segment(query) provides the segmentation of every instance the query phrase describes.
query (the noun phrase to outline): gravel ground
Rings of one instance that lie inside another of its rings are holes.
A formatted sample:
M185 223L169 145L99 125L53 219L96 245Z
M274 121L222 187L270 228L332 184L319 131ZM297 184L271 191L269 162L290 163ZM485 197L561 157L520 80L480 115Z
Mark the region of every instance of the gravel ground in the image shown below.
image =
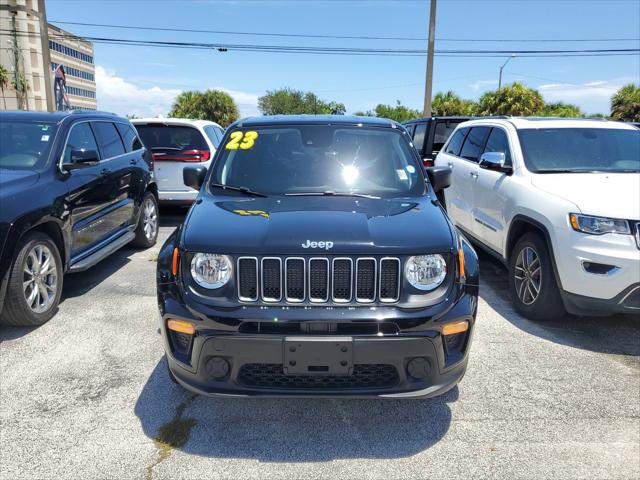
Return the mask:
M443 397L426 401L213 399L193 396L172 383L167 376L158 328L154 273L158 247L148 251L122 250L87 272L67 276L59 312L48 324L36 329L0 328L0 479L53 479L350 478L495 478L640 479L640 318L627 316L604 318L566 318L552 323L536 324L516 315L508 301L504 271L490 259L482 255L482 284L478 320L468 371L462 383ZM180 219L171 211L160 231L163 242ZM153 439L169 436L177 446L171 448Z

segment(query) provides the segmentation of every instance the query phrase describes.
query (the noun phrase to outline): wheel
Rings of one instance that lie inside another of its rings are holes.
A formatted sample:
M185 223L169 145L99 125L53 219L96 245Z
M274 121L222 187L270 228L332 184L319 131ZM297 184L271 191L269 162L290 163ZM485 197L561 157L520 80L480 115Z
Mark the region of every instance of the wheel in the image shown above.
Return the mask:
M555 277L552 260L549 254L546 243L540 235L533 233L527 233L519 239L511 255L509 262L509 287L514 307L521 315L534 320L542 320L558 318L566 313Z
M63 275L62 262L56 245L48 236L40 232L33 232L26 235L19 245L18 253L11 267L8 282L3 311L0 315L0 323L15 326L39 326L48 321L55 314L61 296L63 281Z
M144 196L141 206L141 210L138 224L135 232L136 236L132 243L136 247L148 248L155 245L157 239L159 222L158 221L158 206L157 201L153 193L147 191Z

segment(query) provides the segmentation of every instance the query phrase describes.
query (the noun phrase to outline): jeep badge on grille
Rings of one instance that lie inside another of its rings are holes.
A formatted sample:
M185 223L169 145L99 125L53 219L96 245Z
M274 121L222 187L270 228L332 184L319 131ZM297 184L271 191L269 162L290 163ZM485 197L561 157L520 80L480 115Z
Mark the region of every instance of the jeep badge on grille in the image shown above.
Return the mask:
M307 239L305 244L304 242L300 245L304 248L322 248L326 250L330 250L333 246L333 242L329 241L321 241L317 242L315 241L311 241Z

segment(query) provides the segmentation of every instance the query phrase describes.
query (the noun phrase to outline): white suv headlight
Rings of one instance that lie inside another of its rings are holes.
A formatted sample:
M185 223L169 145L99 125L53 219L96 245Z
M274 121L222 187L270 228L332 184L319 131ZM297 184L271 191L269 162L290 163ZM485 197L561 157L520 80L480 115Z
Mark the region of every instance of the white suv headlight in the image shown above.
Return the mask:
M573 229L585 233L599 235L608 233L631 234L629 224L626 220L589 216L572 213L570 216L570 222Z
M421 290L431 290L439 286L443 282L446 277L447 271L447 267L446 262L443 256L438 254L413 256L408 259L405 265L405 275L410 284L414 287Z
M196 253L191 262L191 275L195 282L200 286L207 289L214 289L222 287L230 280L232 272L232 264L230 260L226 255L222 255L206 253Z

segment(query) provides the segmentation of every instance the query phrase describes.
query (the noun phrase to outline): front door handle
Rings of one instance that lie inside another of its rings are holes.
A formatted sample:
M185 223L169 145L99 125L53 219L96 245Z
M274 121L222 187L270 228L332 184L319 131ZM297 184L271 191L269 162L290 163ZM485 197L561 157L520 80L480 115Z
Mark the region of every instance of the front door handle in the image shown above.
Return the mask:
M137 158L134 158L130 159L129 163L132 165L133 165L137 164L138 160Z
M473 172L469 172L469 174L472 178L477 179L478 177L478 173L471 171Z
M111 170L107 168L103 168L100 173L103 176L111 174L112 172Z
M448 162L448 166L451 168L455 167L454 166L453 162Z

